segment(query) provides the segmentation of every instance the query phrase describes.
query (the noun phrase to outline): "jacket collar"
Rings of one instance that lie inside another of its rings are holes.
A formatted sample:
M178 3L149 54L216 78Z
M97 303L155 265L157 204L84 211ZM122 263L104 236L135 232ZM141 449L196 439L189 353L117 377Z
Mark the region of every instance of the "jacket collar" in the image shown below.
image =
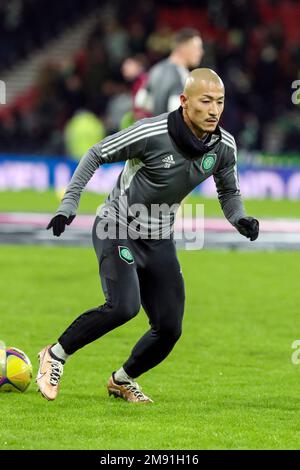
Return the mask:
M221 132L219 126L217 126L214 132L202 139L197 138L184 121L182 108L181 106L176 110L168 114L168 132L173 139L180 150L186 154L189 159L198 159L206 153L211 152L221 139Z

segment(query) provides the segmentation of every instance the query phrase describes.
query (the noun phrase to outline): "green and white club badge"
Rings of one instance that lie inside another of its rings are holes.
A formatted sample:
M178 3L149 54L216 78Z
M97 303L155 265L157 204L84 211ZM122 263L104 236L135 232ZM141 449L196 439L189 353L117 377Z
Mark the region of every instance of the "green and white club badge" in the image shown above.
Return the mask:
M217 159L217 155L214 153L204 154L202 161L201 162L201 170L205 173L211 171L215 164Z
M122 260L129 264L132 264L134 261L133 255L132 254L128 247L124 246L118 246L119 255Z

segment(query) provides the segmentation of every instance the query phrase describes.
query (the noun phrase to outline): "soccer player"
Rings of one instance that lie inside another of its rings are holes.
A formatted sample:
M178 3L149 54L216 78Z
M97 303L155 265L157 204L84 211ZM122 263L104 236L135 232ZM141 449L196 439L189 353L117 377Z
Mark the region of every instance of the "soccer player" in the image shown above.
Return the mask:
M139 108L143 108L154 116L167 112L173 111L179 107L180 103L179 97L189 73L188 69L198 67L204 54L202 40L198 31L192 28L183 28L176 33L174 37L174 45L171 54L165 59L160 61L150 69L148 79L144 86L140 88L135 97L135 105Z
M104 206L98 209L93 229L93 243L98 258L100 275L106 302L83 313L64 331L55 344L46 346L39 354L40 365L37 380L39 390L46 399L54 400L57 395L65 361L79 349L133 318L143 306L149 318L150 328L135 345L129 357L119 369L112 373L107 386L109 393L128 401L145 403L153 401L143 393L135 379L164 360L171 351L181 334L182 319L184 311L184 285L172 234L172 226L175 216L172 206L180 203L187 194L208 177L213 176L222 208L227 219L241 234L253 241L258 237L259 223L255 218L245 216L237 175L236 160L236 144L232 135L218 125L224 106L224 86L220 77L212 69L200 68L192 71L186 81L184 89L180 96L181 106L175 111L139 121L129 128L106 138L92 147L81 160L69 184L56 214L47 226L59 237L75 216L81 192L99 166L107 162L127 161ZM134 204L148 208L155 204L164 204L171 209L165 211L159 221L148 214L140 216L132 210Z

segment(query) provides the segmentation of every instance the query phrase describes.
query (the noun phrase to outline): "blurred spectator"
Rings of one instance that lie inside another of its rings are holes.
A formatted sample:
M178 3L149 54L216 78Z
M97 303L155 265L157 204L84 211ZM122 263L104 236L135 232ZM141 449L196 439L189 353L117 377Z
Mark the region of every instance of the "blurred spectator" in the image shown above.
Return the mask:
M88 108L94 110L97 114L103 112L107 103L107 98L103 90L105 83L111 79L111 71L109 58L103 42L97 38L92 38L88 41L83 68L82 66L83 80L83 85L86 96L87 104Z
M59 71L55 63L47 62L40 70L37 79L37 99L28 118L26 125L32 139L37 141L41 147L49 145L54 151L58 149L52 146L54 137L53 130L59 127L61 112L61 103L59 95Z
M300 113L299 109L289 113L283 116L285 118L285 122L280 122L280 126L283 131L283 147L284 151L288 152L300 153Z
M259 122L257 118L254 114L249 113L245 118L246 126L241 130L238 143L240 147L244 149L253 150L257 149L258 142L260 141L260 127Z
M129 25L128 30L129 36L128 43L128 47L131 53L134 54L141 54L146 52L146 33L145 29L143 25L140 21L134 21Z
M111 97L106 110L106 122L108 133L112 133L120 130L122 117L128 113L132 112L132 99L131 94L127 87L127 86L122 85L115 86L115 92L113 97Z
M105 137L105 129L101 120L94 114L85 110L79 110L69 121L65 127L64 132L65 146L67 155L79 160L90 147L101 140Z
M120 24L116 18L111 18L110 20L104 23L104 42L107 53L109 57L109 60L113 68L119 68L121 64L125 57L129 55L129 36L127 32Z
M69 119L73 115L76 110L84 107L86 100L86 92L83 85L83 81L78 70L77 70L75 62L69 58L65 58L60 65L59 71L60 75L59 80L60 98L64 107L63 120Z
M132 98L132 109L121 119L125 119L121 125L121 129L127 127L139 119L148 116L148 113L143 110L144 109L138 107L135 103L135 98L138 92L145 84L149 75L145 72L147 60L145 56L140 54L140 55L131 56L124 60L121 68L122 74L126 82L131 86Z
M188 68L194 68L199 66L203 55L203 47L202 40L198 31L191 28L185 28L175 33L172 51L168 58L156 64L149 72L149 77L147 82L144 87L139 90L136 96L135 105L152 113L154 116L166 112L172 111L179 106L179 95L182 91L188 74Z
M296 109L287 112L270 122L266 128L264 139L264 149L266 153L274 154L282 152L295 153L299 155L300 143L300 111Z
M164 26L154 30L149 36L147 43L147 49L150 59L151 63L156 62L167 56L172 48L172 44L173 32L171 28L166 26Z

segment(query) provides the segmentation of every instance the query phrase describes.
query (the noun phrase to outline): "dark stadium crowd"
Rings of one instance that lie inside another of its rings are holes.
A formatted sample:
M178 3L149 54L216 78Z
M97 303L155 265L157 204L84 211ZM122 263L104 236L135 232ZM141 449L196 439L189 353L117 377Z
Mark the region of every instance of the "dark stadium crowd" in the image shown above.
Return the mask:
M221 125L235 135L239 147L248 150L260 150L266 154L287 153L298 153L300 146L300 108L291 102L292 82L300 77L300 7L298 1L254 0L214 0L181 2L175 1L155 2L151 0L128 2L121 0L112 2L100 2L102 7L98 23L90 35L84 47L73 57L66 57L58 63L46 61L39 72L32 90L30 104L25 110L17 104L12 105L9 112L0 116L0 152L7 152L57 154L68 154L65 144L65 129L70 120L81 110L91 111L104 127L106 133L118 131L122 124L122 117L132 109L132 92L138 78L147 76L147 70L158 61L168 56L174 31L186 26L197 28L202 38L205 52L200 66L214 68L223 79L226 89L226 103ZM91 9L99 5L98 1L62 0L59 9L52 8L52 3L45 0L12 0L8 2L0 1L0 26L1 30L0 53L0 75L20 59L30 55L31 51L42 46L51 38Z

